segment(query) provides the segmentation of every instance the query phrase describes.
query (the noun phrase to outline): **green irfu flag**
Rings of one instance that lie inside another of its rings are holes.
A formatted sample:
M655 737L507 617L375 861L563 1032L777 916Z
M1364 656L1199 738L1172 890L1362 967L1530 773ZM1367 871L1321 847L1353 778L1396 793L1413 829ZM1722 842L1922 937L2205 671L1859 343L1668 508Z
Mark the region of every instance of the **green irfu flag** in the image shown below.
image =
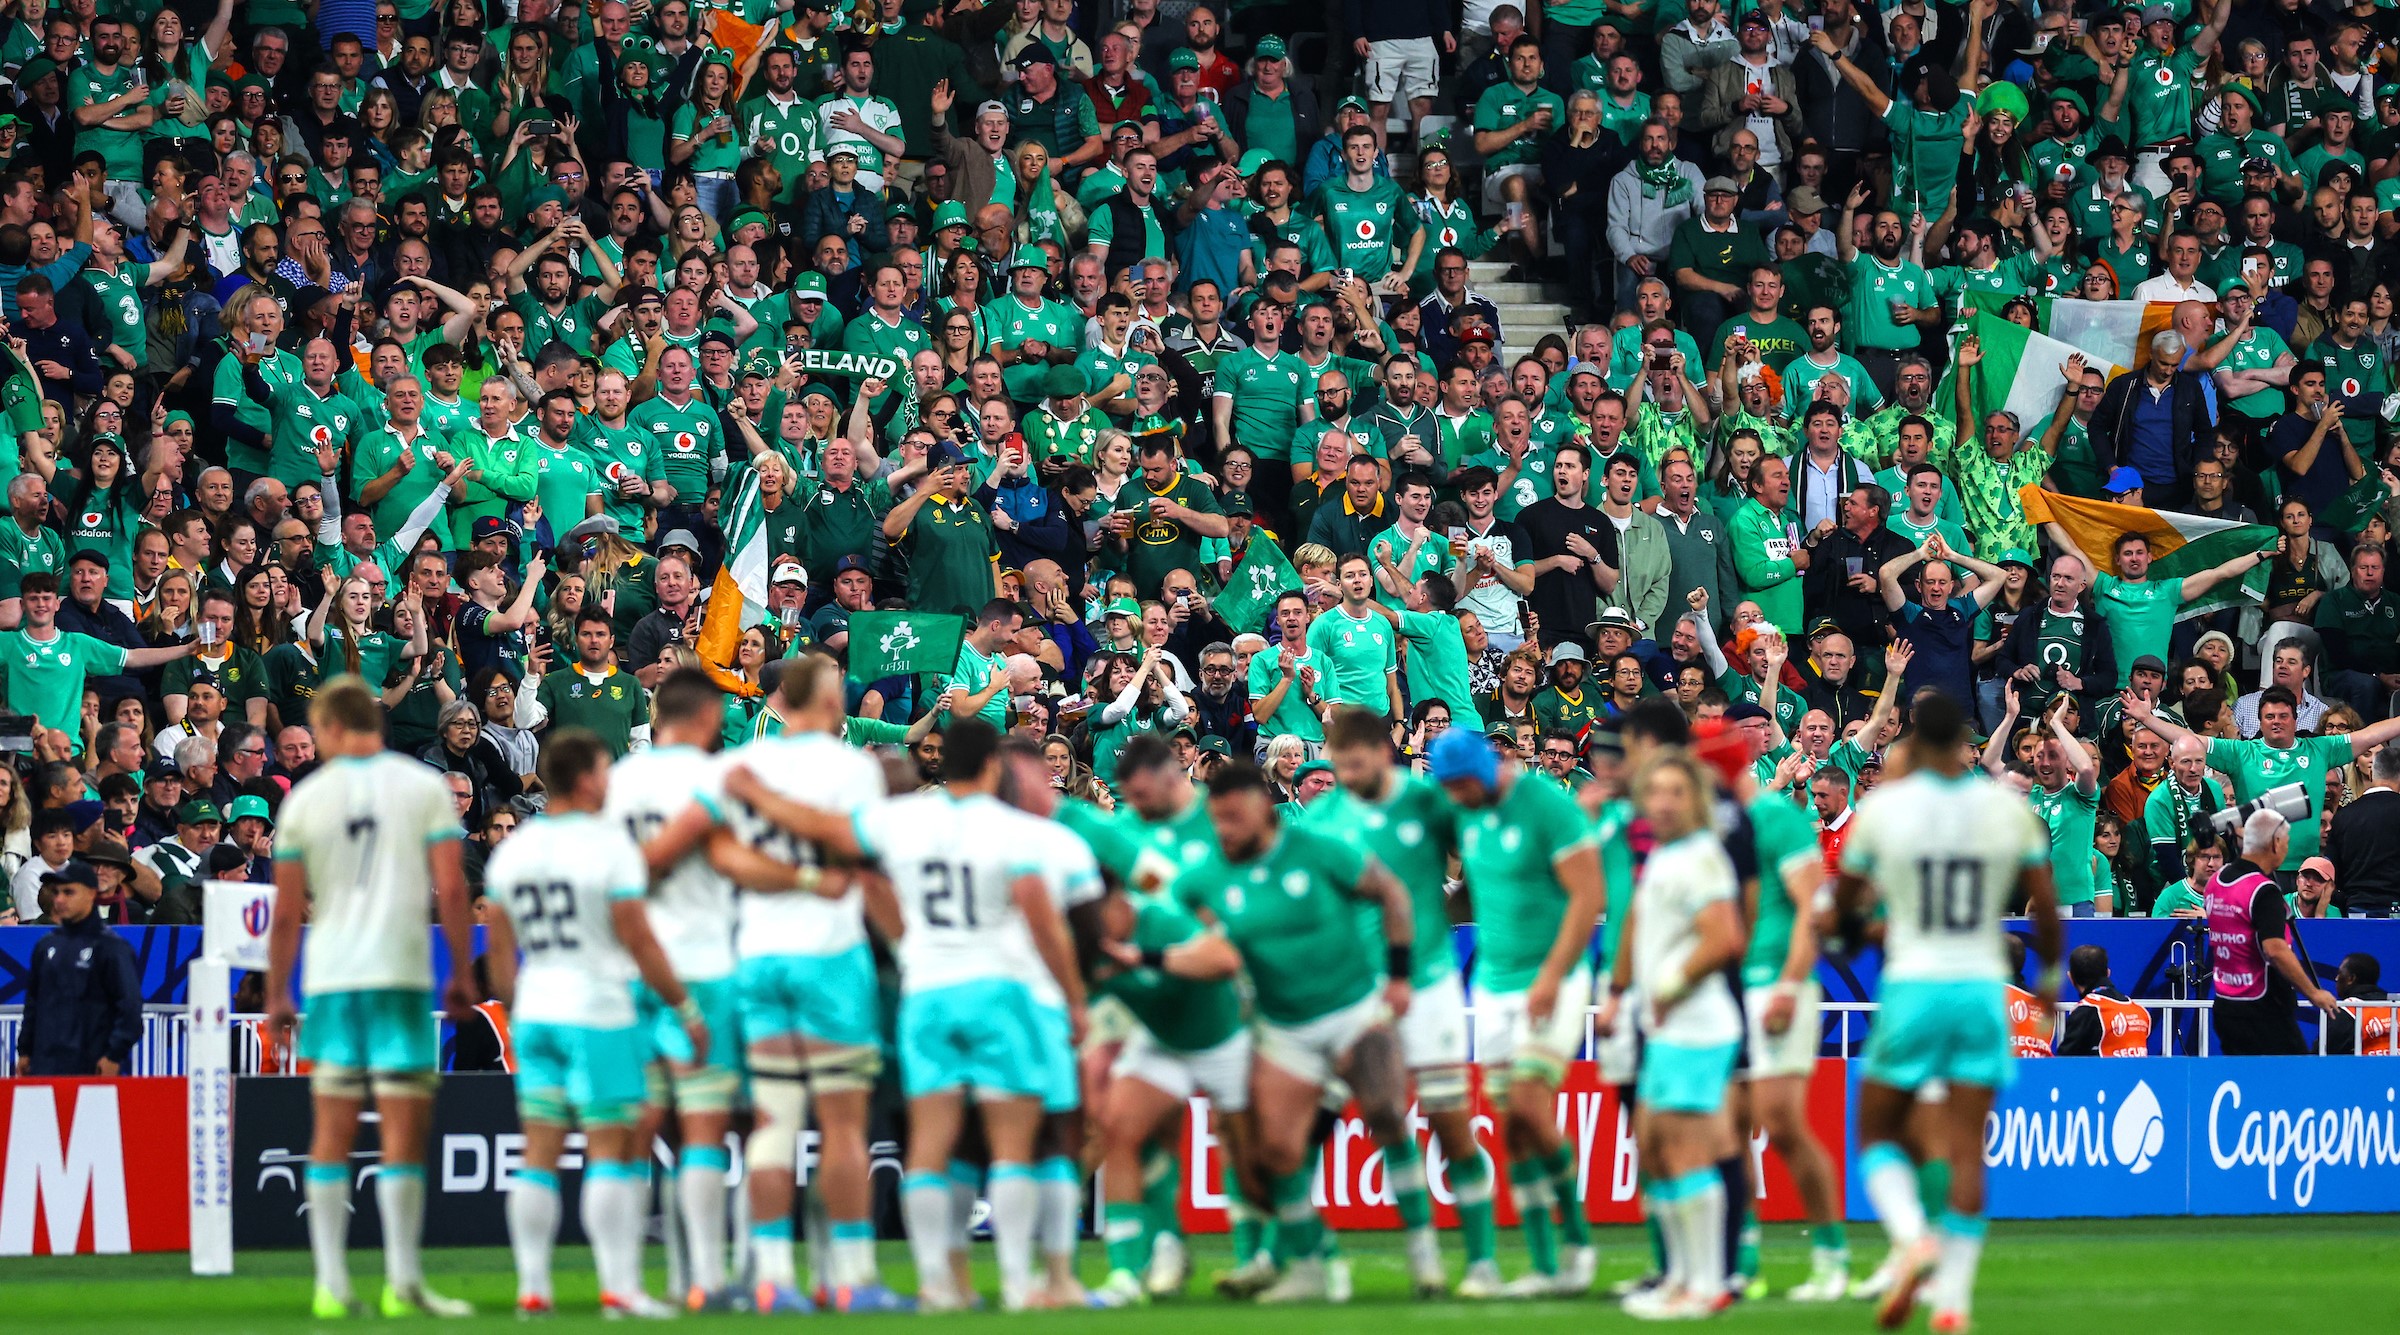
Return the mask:
M949 673L955 668L965 627L964 618L953 614L933 614L903 610L855 612L849 620L848 674L851 681L866 683L894 676Z
M1254 533L1240 562L1232 569L1214 608L1227 625L1238 633L1263 633L1271 619L1274 604L1282 594L1302 588L1300 576L1276 544L1262 534Z
M2353 535L2362 532L2369 521L2381 513L2392 494L2381 469L2370 469L2318 513L2318 522Z

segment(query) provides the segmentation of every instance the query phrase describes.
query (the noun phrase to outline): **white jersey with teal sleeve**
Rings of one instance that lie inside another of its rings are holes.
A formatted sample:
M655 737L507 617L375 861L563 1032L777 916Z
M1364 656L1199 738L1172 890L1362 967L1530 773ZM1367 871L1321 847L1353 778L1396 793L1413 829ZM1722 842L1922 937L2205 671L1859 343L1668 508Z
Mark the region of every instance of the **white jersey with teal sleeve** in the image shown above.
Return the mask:
M1055 821L1020 812L1027 850L1032 853L1052 901L1063 918L1070 909L1101 899L1104 889L1097 863L1086 841ZM1024 980L1038 1004L1055 1009L1066 1006L1066 997L1035 946L1030 928L1020 916L1012 947L1024 969Z
M653 931L677 976L688 983L726 979L734 973L735 900L732 882L709 865L705 850L694 850L659 879L653 901L658 911L651 915ZM705 789L717 771L716 758L690 746L668 746L636 751L612 766L604 818L624 831L637 848L649 841L697 793Z
M486 865L486 894L508 912L522 956L511 1019L521 1024L543 1023L597 1030L626 1029L637 1021L631 986L639 971L615 932L611 908L616 900L642 898L647 888L646 868L638 850L616 822L582 813L537 817L500 845Z
M1701 912L1719 901L1730 902L1739 891L1735 871L1717 835L1704 831L1655 848L1646 860L1636 887L1632 949L1635 986L1646 994L1657 995L1662 980L1681 977L1700 940L1694 924ZM1737 1042L1744 1036L1743 1017L1721 969L1703 978L1671 1009L1644 1029L1647 1039L1689 1047L1707 1047Z
M366 758L334 758L296 786L282 806L273 855L277 862L299 862L305 869L312 898L303 989L307 996L372 989L432 989L430 913L434 892L428 850L435 843L462 838L464 832L448 787L436 771L413 759L389 752Z
M2009 977L2001 920L2023 870L2049 862L2049 836L2024 799L1976 772L1956 777L1921 770L1877 787L1854 811L1840 858L1843 871L1871 880L1886 911L1882 978L1898 981L2001 980Z
M1044 872L1040 852L1031 846L1023 815L988 796L958 797L936 790L898 798L858 813L853 822L864 851L879 860L892 884L904 919L904 933L896 949L904 994L988 979L1022 979L1021 953L1012 944L1026 938L1011 888L1019 878Z
M720 766L745 765L767 788L810 807L854 815L884 800L885 788L882 767L874 757L826 733L806 733L764 738L743 745L720 760ZM807 893L742 891L736 947L739 958L840 955L866 943L861 894L854 888L838 900ZM772 824L747 806L723 796L721 778L712 778L698 798L745 843L787 864L804 867L821 865L815 846Z

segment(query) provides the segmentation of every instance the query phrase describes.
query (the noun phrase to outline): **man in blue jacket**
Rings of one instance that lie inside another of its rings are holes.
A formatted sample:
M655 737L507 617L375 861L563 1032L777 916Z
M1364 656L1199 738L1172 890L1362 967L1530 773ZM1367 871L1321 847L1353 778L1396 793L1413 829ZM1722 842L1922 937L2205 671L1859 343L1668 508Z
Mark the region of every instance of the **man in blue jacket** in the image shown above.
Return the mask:
M16 1073L34 1077L115 1076L127 1065L141 1032L140 970L129 943L106 928L97 915L98 878L92 865L79 859L41 877L41 889L50 898L49 915L59 926L35 946L27 979Z

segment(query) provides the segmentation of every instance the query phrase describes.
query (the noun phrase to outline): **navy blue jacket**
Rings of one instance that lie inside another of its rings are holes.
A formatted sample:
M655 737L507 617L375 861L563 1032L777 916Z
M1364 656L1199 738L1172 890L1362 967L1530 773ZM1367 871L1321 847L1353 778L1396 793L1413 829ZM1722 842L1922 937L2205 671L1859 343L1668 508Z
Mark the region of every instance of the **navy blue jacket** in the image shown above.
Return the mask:
M78 923L58 927L35 945L27 976L18 1052L29 1059L31 1076L92 1076L103 1056L126 1068L141 1034L140 968L129 942L106 927L95 912Z

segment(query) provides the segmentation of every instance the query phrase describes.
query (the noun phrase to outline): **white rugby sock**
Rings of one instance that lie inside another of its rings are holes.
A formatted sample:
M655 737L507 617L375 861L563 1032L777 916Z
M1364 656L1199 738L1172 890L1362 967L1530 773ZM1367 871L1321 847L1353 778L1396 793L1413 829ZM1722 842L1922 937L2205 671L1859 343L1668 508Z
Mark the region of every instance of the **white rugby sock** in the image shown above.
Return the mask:
M1033 1261L1040 1194L1030 1164L994 1162L989 1177L991 1223L1002 1289L1003 1307L1013 1310L1020 1307L1033 1285Z
M514 1174L507 1201L507 1223L517 1271L519 1298L538 1297L546 1299L552 1296L552 1259L560 1213L560 1199L554 1172L521 1168Z
M376 1176L376 1195L381 1219L387 1285L404 1293L422 1285L421 1248L425 1200L425 1178L422 1164L385 1164Z
M1966 1216L1950 1213L1945 1216L1938 1231L1939 1259L1935 1275L1933 1304L1936 1309L1966 1313L1971 1310L1973 1288L1985 1237L1986 1223L1982 1216Z
M1863 1183L1869 1199L1895 1247L1910 1246L1926 1232L1926 1220L1919 1193L1916 1169L1908 1155L1893 1143L1879 1142L1862 1150Z
M1075 1162L1062 1156L1053 1156L1042 1161L1037 1170L1039 1200L1038 1231L1041 1252L1050 1265L1053 1279L1072 1278L1074 1261L1080 1239L1082 1188ZM1066 1273L1059 1273L1063 1264Z
M1712 1300L1724 1292L1726 1283L1723 1238L1727 1205L1722 1182L1713 1168L1702 1171L1708 1176L1705 1183L1689 1189L1681 1204L1687 1212L1687 1248L1691 1254L1687 1261L1685 1279L1687 1291L1699 1297Z
M725 1285L726 1259L726 1183L730 1159L722 1145L686 1147L680 1154L676 1182L687 1246L686 1264L691 1285L713 1295Z
M317 1285L347 1301L352 1295L352 1286L347 1267L347 1239L349 1231L351 1190L349 1170L347 1163L323 1164L312 1162L306 1166L305 1196L309 1214L309 1234Z
M642 1247L648 1186L640 1165L602 1161L588 1163L582 1190L580 1216L594 1256L602 1293L630 1297L642 1291Z
M953 1292L949 1256L952 1244L951 1183L946 1174L910 1172L903 1181L902 1205L911 1253L917 1270L920 1295L936 1302L957 1303L963 1296Z

